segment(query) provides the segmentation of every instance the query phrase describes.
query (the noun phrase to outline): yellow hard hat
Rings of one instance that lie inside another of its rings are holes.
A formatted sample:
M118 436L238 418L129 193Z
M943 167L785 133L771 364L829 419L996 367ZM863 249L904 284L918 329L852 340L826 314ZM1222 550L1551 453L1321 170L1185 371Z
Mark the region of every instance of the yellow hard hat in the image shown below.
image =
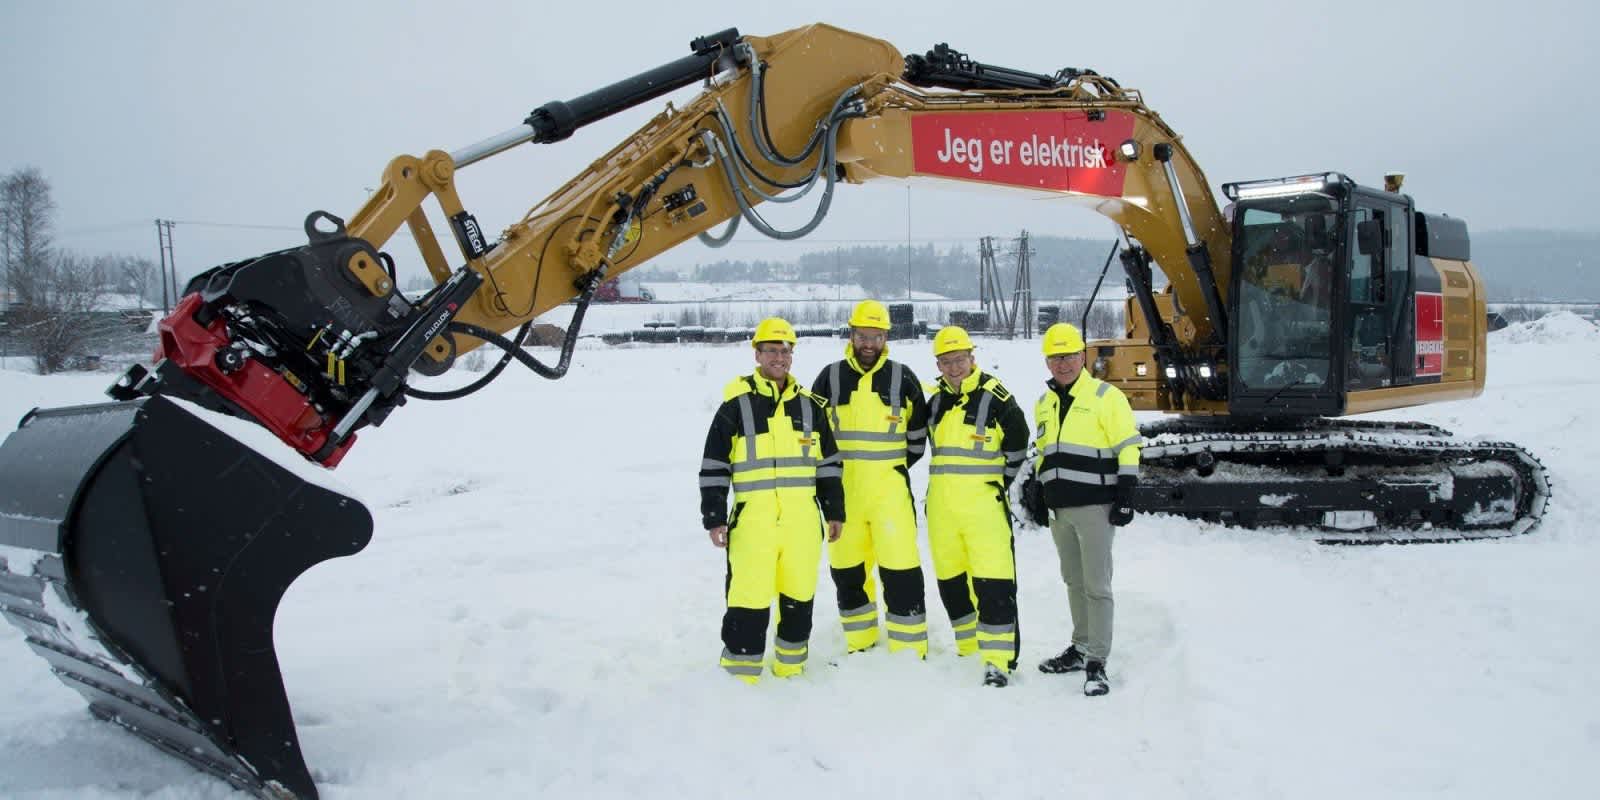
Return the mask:
M1078 353L1084 350L1085 346L1084 340L1078 328L1068 323L1055 323L1047 330L1042 341L1042 352L1047 356Z
M847 325L851 327L882 329L886 331L891 329L888 312L883 304L873 300L864 300L855 305Z
M761 321L757 327L751 341L753 347L767 341L785 342L795 346L798 339L791 324L787 321L779 317L770 317Z
M933 352L936 357L954 351L975 349L968 332L964 328L952 325L941 328L936 334L933 341Z

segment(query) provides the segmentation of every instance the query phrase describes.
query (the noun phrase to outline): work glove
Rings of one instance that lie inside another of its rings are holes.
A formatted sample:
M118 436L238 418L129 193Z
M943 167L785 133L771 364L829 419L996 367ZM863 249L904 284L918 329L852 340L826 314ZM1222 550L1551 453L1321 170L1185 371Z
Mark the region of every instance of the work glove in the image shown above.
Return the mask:
M1124 489L1118 489L1108 516L1109 522L1113 527L1122 527L1131 522L1134 517L1134 511L1131 501L1131 492Z
M1021 503L1029 522L1040 527L1049 526L1048 508L1045 501L1042 483L1036 478L1030 475L1023 485Z

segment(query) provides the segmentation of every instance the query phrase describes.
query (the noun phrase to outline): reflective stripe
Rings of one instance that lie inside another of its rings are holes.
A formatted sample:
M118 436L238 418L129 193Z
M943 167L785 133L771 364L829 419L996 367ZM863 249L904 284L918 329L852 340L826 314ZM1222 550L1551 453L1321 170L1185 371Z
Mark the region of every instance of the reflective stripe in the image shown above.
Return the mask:
M843 471L841 467L821 467L816 470L815 478L842 478Z
M971 448L973 449L939 446L935 446L933 453L934 457L949 457L978 458L988 460L1000 458L1004 455L996 451L989 451L979 448Z
M891 386L890 401L891 415L897 419L902 416L902 400L901 395L902 373L903 366L898 362L893 362L891 373ZM895 433L899 425L899 421L892 421L889 428L889 433Z
M753 408L750 395L748 393L740 395L740 410L747 451L746 457L748 462L754 462L757 458L756 435Z
M753 663L758 665L762 663L763 659L763 653L759 652L752 654L736 654L725 647L721 656L724 661L729 661L741 663Z
M1007 461L1020 461L1026 456L1026 449L1017 449L1019 450L1007 451L1002 454Z
M702 464L702 470L728 470L730 466L729 462L710 459L703 459Z
M766 480L745 482L736 482L734 487L736 492L740 493L780 488L811 488L815 486L815 479L810 477L802 478L779 478Z
M802 456L809 457L814 426L813 405L809 398L802 395L798 398L802 407L803 429L803 442L801 450Z
M1118 475L1127 475L1138 476L1141 467L1137 464L1132 465L1120 465L1118 471Z
M1110 450L1069 443L1056 443L1048 445L1041 451L1042 455L1066 454L1100 458L1111 456L1114 451Z
M1001 624L1000 625L980 623L977 629L982 633L994 635L1001 635L1014 633L1016 629L1015 623Z
M974 430L981 436L987 428L990 405L994 395L985 387L978 409L974 426Z
M1009 651L1015 649L1015 642L1007 639L985 639L979 641L978 646L980 650L1005 650Z
M877 608L876 603L870 602L854 609L840 611L842 617L854 617L869 614L873 614L875 620Z
M782 457L780 458L762 459L751 462L741 462L732 466L732 471L736 475L757 470L775 468L812 467L819 464L816 460L808 457Z
M836 432L841 427L838 413L840 384L840 370L842 362L836 361L829 366L829 391L830 411L832 426Z
M886 622L901 625L911 626L912 625L925 625L926 621L926 614L906 615L898 615L890 613L885 616Z
M917 441L927 438L928 432L926 428L913 431L911 431L906 434L906 438L910 441Z
M1094 485L1109 485L1114 484L1117 476L1085 472L1076 470L1061 469L1057 468L1044 471L1040 476L1041 481L1047 482L1053 480L1063 480Z
M1097 398L1104 396L1111 387L1109 383L1102 382L1097 388L1096 393Z
M839 453L845 460L864 460L875 461L898 460L904 457L904 453L897 451L883 451L849 450L840 449Z
M953 631L955 640L959 640L971 639L976 636L976 632L975 628L958 628Z
M1142 435L1136 434L1108 448L1111 453L1120 453L1120 451L1129 446L1142 444Z
M724 476L717 476L713 477L701 477L698 485L702 488L726 488L731 486L731 478Z
M925 450L925 443L919 441L908 444L907 448L907 452L919 455L923 454Z
M752 665L742 665L722 664L724 670L733 675L742 675L759 676L762 672L763 667L760 663Z
M843 630L849 632L854 631L858 631L876 628L877 623L875 615L873 618L862 620L846 620L842 621L842 626Z
M888 630L888 638L895 641L914 642L927 641L928 635L925 627L915 631L903 631L892 628Z
M774 660L779 663L790 665L802 664L807 660L808 646L806 642L791 642L781 639L774 639Z
M961 465L937 464L929 466L929 474L1001 475L1005 472L1005 464L983 465Z
M840 431L835 434L836 441L872 441L898 443L904 441L907 437L899 433L886 433L851 431Z
M841 463L843 458L837 450L836 453L823 459L817 463L817 467L822 467L835 465Z

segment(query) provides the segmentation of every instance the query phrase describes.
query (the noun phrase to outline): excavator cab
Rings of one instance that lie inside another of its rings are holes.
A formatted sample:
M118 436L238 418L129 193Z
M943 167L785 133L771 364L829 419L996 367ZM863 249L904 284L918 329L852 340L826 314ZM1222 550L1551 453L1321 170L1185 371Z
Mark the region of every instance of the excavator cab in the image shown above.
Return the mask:
M1234 200L1233 263L1239 266L1231 288L1231 365L1229 412L1244 417L1334 417L1356 412L1361 393L1390 390L1444 379L1439 359L1444 343L1440 319L1440 273L1413 246L1417 215L1409 197L1360 186L1338 172L1226 185L1225 190ZM1461 262L1465 268L1465 226L1457 221L1438 217L1435 224L1456 223ZM1469 343L1457 344L1466 353Z

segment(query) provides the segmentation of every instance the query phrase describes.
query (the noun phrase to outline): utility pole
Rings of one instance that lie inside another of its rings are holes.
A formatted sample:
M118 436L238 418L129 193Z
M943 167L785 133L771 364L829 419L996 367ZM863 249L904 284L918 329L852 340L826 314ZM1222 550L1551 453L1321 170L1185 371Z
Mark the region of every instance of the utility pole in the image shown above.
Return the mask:
M1018 240L1016 285L1013 296L1012 309L1012 320L1021 322L1021 335L1029 340L1033 337L1035 312L1031 281L1031 251L1028 232L1023 229Z
M173 304L177 301L176 275L175 261L173 257L172 234L173 221L157 219L155 223L158 234L158 247L160 259L160 279L162 287L163 317L169 314Z

